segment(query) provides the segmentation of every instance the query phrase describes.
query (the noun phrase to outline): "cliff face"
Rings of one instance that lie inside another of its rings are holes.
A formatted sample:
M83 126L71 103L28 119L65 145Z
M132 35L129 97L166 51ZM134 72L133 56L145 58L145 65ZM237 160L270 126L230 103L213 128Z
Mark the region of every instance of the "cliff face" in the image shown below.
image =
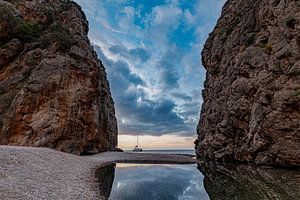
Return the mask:
M198 138L195 142L198 156L203 159L225 162L238 161L266 165L300 167L300 1L288 0L230 0L224 5L222 14L215 28L209 37L202 52L203 60L207 73L203 94L204 102L201 113L200 121L197 129Z
M113 101L111 97L108 83L103 65L98 59L87 37L88 23L83 12L76 3L65 0L35 0L31 1L19 0L12 0L8 1L0 1L0 127L0 144L9 145L41 146L48 147L75 154L95 153L107 150L113 150L117 144L117 126Z

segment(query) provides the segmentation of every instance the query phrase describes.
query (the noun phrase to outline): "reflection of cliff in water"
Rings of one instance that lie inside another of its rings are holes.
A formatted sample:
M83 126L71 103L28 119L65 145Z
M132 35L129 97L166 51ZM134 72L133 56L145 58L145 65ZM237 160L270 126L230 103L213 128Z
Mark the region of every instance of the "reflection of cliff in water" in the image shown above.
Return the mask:
M246 165L220 166L209 166L205 163L198 166L199 170L204 174L204 186L193 179L194 178L202 183L202 175L198 179L196 167L192 166L192 172L189 165L188 168L170 168L170 166L140 166L120 168L115 176L116 167L115 163L101 168L96 171L96 175L99 183L99 188L100 196L107 200L111 196L112 199L133 199L128 197L142 195L144 199L152 199L148 192L152 190L162 194L172 196L171 200L176 198L173 196L190 197L202 199L208 194L211 200L300 200L300 171L259 167ZM114 178L123 187L116 190L116 188L112 191ZM191 188L188 192L182 194L182 188ZM189 182L196 183L194 187L190 187ZM137 182L136 176L142 177ZM168 176L167 180L162 174ZM199 190L198 193L194 191ZM166 186L171 186L171 188ZM207 193L205 193L204 188Z
M116 165L115 164L111 164L104 167L97 169L96 172L97 182L98 180L99 186L100 196L105 197L105 199L108 199L110 195L114 179L115 173L115 169Z
M236 166L218 166L210 167L201 164L198 169L205 175L204 182L204 186L211 199L212 200L283 200L300 200L300 171L258 167L242 165Z

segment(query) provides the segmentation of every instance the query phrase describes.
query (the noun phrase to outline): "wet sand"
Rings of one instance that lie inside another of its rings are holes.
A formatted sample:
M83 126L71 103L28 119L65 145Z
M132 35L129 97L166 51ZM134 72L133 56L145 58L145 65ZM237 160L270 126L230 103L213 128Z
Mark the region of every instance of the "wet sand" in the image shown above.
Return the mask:
M23 147L7 146L0 146L0 199L23 199L21 200L37 199L105 199L99 193L99 187L95 175L97 169L110 163L117 162L149 163L172 164L188 164L196 163L195 159L189 156L183 155L144 153L106 152L89 156L78 156L65 153L46 148Z

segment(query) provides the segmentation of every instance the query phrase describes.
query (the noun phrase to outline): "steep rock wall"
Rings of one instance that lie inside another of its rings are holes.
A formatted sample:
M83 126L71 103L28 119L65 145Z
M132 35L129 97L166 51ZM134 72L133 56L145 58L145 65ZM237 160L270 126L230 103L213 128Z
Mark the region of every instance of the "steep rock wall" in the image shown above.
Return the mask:
M21 0L12 0L8 1L0 1L0 128L0 144L7 145L42 146L76 154L84 154L95 153L114 149L117 144L117 125L114 106L104 68L92 47L87 37L88 29L88 23L84 14L76 3L65 0L35 0L29 1Z
M197 130L199 138L195 141L198 158L220 162L242 162L266 165L296 167L300 167L300 1L290 0L228 0L223 7L222 14L204 47L202 54L202 60L207 73L203 94L204 102L201 113L200 120Z

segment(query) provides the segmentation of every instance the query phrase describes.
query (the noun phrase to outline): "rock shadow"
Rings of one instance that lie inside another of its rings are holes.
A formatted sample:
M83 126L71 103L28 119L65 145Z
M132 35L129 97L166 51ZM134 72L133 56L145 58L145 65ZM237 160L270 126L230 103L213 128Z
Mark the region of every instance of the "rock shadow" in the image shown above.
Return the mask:
M204 181L204 186L211 200L277 200L300 200L300 171L296 170L278 169L245 165L240 165L224 166L218 165L210 166L206 164L202 164L197 167L203 174L205 176Z
M96 176L98 183L100 196L104 197L105 199L109 199L114 181L116 164L109 164L111 165L107 165L96 170Z

